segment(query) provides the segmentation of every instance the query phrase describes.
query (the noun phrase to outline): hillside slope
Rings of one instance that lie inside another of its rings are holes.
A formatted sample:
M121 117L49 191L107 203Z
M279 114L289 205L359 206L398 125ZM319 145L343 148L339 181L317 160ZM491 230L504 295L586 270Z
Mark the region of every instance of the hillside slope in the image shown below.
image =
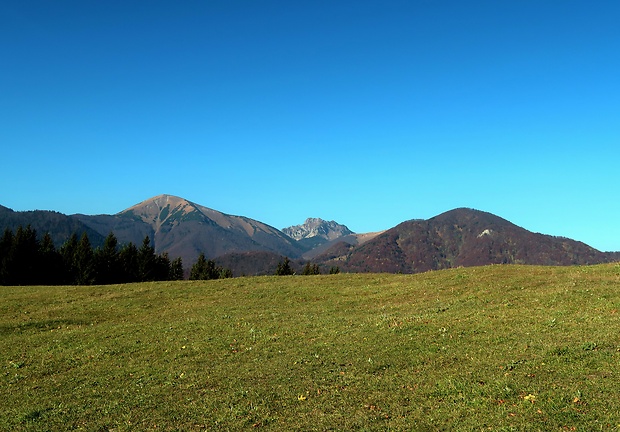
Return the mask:
M313 260L329 251L333 252L333 248L336 244L340 248L346 248L347 250L359 245L366 243L383 232L374 232L370 233L356 234L354 233L333 239L325 243L321 243L303 254L302 257L307 260Z
M474 266L503 263L549 265L589 264L611 262L613 257L578 241L530 232L506 220L492 214L472 209L460 208L442 214L427 220L413 220L404 222L360 246L337 245L315 259L326 265L338 265L346 271L359 272L395 272L412 273L464 266Z
M181 256L186 266L191 265L202 251L208 259L228 253L254 251L267 251L296 258L301 255L302 249L291 239L275 228L263 223L246 217L229 215L194 203L179 197L168 195L160 195L135 205L115 215L103 215L95 216L77 215L82 222L101 233L115 232L120 242L141 242L145 235L149 235L157 252L167 252L172 257Z
M60 247L74 233L80 236L84 233L87 234L93 246L98 246L103 244L105 235L101 235L98 231L91 228L79 220L57 212L44 210L24 211L18 212L4 206L0 206L0 228L3 230L8 229L15 232L19 226L25 227L30 225L37 233L40 240L46 232L49 233L56 247Z
M326 276L234 278L225 280L164 282L82 287L70 286L2 287L0 342L2 349L0 397L0 430L5 431L93 430L234 431L483 431L613 431L620 422L619 340L620 264L583 267L494 266L446 270L414 275L343 274Z

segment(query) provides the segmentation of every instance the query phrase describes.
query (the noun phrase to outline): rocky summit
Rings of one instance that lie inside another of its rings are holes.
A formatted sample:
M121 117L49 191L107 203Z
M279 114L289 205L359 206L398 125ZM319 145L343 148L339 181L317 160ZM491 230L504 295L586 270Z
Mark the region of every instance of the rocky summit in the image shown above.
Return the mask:
M320 218L309 218L302 224L289 227L281 230L290 237L298 241L305 239L316 238L320 238L329 241L354 233L345 226L334 221L326 221Z

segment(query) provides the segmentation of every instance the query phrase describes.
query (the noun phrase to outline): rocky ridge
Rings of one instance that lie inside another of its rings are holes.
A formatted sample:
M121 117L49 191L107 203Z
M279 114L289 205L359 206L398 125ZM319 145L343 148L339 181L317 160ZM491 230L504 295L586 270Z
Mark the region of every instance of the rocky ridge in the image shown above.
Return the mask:
M352 234L354 234L349 228L332 220L333 221L327 221L320 218L307 218L303 224L289 227L281 229L283 232L295 240L299 241L305 239L314 238L318 237L329 241Z

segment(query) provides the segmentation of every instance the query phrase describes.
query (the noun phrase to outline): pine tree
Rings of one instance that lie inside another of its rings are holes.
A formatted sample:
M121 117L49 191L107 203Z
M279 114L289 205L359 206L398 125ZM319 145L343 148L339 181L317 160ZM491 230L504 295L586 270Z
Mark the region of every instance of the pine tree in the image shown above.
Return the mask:
M312 264L309 262L307 262L302 271L302 275L318 275L320 274L320 270L318 265L316 264Z
M11 275L12 265L12 254L14 238L13 232L7 227L4 232L3 236L0 240L0 285L7 285L11 284L12 274Z
M40 264L39 263L41 277L39 283L47 285L56 285L63 282L63 262L61 254L56 249L50 234L46 232L41 240L39 252Z
M170 271L169 280L183 280L184 278L184 271L181 257L178 257L171 262L171 266Z
M207 260L204 253L200 253L199 257L192 267L190 271L190 280L204 280L215 279L218 277L213 277L215 272L215 263L211 260Z
M94 283L95 279L94 254L88 235L84 232L81 237L76 249L75 258L76 280L76 285L90 285Z
M146 236L141 247L138 251L138 277L139 281L151 281L155 280L156 255L154 249L150 244L150 240L149 236Z
M170 275L171 271L171 263L167 252L162 254L155 257L155 262L153 274L153 280L158 281L162 281L169 280Z
M218 267L219 269L219 279L233 278L233 273L231 269L228 268Z
M131 242L122 247L119 253L120 269L120 283L130 283L139 281L139 279L138 248Z
M77 275L78 271L76 265L77 260L76 257L79 241L76 233L73 233L60 248L60 253L63 264L63 283L70 284L77 284Z
M11 284L22 285L31 285L37 282L40 277L39 261L39 243L37 239L36 232L29 224L25 229L19 226L16 232L12 246L11 256L12 262L12 279Z
M281 276L292 275L294 274L294 272L290 266L290 261L288 257L285 257L284 261L279 263L278 264L275 275Z
M102 284L120 283L122 281L122 277L120 265L119 253L117 249L118 241L111 231L104 241L103 247L99 248L95 251L94 257L96 278L96 282Z
M215 261L206 259L204 253L201 253L196 262L192 267L190 271L190 280L206 280L226 278L232 277L232 271L216 265Z

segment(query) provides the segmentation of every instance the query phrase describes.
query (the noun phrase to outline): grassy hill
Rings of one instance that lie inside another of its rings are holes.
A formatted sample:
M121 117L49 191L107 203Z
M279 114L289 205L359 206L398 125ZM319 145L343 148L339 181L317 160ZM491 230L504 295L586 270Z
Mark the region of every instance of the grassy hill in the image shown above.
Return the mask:
M0 430L243 430L247 429L282 430L616 430L620 425L620 322L620 264L585 267L495 266L445 270L414 275L344 274L330 276L260 277L199 282L189 281L89 287L0 287Z

